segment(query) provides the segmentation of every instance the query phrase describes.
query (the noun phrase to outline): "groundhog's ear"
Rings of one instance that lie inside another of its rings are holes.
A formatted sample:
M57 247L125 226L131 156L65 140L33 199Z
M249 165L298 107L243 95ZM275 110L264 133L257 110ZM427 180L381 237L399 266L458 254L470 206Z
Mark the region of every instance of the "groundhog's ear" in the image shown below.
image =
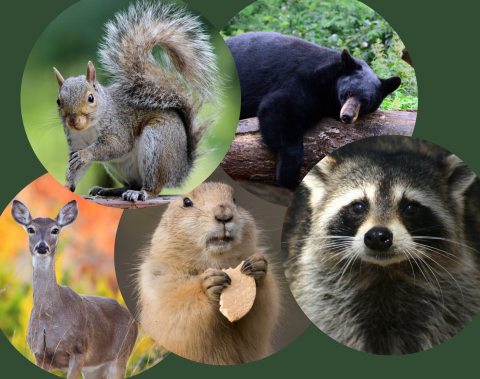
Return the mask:
M345 74L348 74L355 70L360 68L360 67L355 61L353 57L352 57L347 49L344 49L341 54L342 69Z
M88 82L92 83L92 84L96 82L96 71L92 62L90 60L87 65L87 69L86 78Z
M331 176L331 174L340 161L340 158L334 158L331 156L325 156L318 164L314 166L308 174L303 178L302 184L306 186L310 191L311 195L310 199L312 204L316 204L322 200L326 192L329 179Z
M462 161L455 155L451 154L445 158L443 162L451 195L453 200L457 202L457 205L461 205L463 201L464 194L477 177L475 173Z
M64 79L57 69L54 66L53 68L56 78L57 82L59 86L60 87L61 87L64 81Z
M395 91L400 86L401 82L401 78L397 76L395 76L388 79L380 79L381 81L384 93L384 97L391 93Z

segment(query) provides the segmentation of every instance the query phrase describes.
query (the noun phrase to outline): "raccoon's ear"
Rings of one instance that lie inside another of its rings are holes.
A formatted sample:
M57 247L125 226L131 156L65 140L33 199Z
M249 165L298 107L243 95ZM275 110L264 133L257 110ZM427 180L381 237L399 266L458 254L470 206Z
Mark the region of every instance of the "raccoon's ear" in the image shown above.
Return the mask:
M304 178L302 182L311 192L311 203L315 204L322 201L327 189L327 183L335 167L339 162L339 158L334 158L330 155L323 158L318 164L314 166L311 170Z
M384 94L384 96L386 96L395 91L400 86L401 82L401 78L397 76L396 76L386 79L380 79L382 86Z
M462 161L456 156L451 154L445 158L443 162L446 168L447 182L453 199L461 204L462 199L465 192L470 186L477 177L475 173Z

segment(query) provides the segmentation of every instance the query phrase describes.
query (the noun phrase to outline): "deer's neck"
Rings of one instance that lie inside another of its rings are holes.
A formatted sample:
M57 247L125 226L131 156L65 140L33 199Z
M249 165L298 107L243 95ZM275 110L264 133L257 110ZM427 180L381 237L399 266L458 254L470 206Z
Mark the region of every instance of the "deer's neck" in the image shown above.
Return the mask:
M60 303L60 288L57 282L55 270L55 251L50 254L49 262L43 268L41 263L33 266L33 307L39 311L44 310L48 312L48 308L51 308L56 303Z

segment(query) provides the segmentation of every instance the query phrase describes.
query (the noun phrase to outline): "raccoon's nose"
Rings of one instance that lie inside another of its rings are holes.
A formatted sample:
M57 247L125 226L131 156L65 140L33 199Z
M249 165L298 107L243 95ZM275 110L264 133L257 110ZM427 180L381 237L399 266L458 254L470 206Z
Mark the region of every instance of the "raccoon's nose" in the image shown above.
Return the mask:
M364 237L364 242L367 247L373 250L378 251L384 251L391 247L393 242L393 233L385 227L374 227L367 232Z

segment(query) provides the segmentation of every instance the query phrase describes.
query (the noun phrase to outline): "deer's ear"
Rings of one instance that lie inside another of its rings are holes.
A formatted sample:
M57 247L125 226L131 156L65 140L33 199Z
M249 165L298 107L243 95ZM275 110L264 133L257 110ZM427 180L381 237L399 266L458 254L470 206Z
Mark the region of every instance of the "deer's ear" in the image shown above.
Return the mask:
M55 219L57 222L62 228L68 226L74 222L77 217L78 213L78 208L76 200L73 200L64 205Z
M15 221L19 224L23 226L26 226L32 219L32 218L28 209L23 203L17 200L13 200L12 207L12 215Z

